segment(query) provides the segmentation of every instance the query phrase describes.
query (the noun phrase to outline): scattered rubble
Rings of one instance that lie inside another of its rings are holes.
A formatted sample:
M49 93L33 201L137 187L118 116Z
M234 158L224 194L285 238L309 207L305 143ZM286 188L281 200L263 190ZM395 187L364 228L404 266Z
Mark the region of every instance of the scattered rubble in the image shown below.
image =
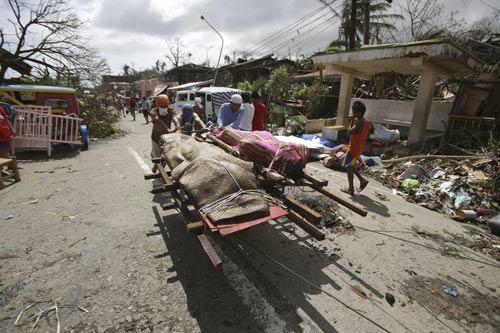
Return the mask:
M494 156L475 160L476 161L462 160L448 160L444 158L430 159L421 159L413 161L395 163L386 168L379 167L369 168L368 171L371 176L390 188L397 189L396 193L404 197L409 201L435 211L440 212L462 222L471 221L486 226L489 219L500 211L500 188L499 184L500 164Z
M405 281L403 290L405 294L412 302L415 301L421 305L431 314L436 318L443 316L448 320L454 321L460 325L467 325L471 327L478 325L490 324L494 327L500 327L500 322L497 312L500 305L500 300L496 297L484 294L475 287L464 281L460 281L448 276L441 278L433 278L421 276L414 276ZM437 319L452 331L441 319Z

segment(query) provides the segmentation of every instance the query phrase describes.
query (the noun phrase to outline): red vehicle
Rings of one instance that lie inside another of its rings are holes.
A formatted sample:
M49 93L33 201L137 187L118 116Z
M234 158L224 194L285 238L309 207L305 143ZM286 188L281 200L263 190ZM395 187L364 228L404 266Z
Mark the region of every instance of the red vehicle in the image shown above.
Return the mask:
M72 88L53 86L29 85L6 85L0 87L0 96L14 105L22 106L27 105L46 106L51 107L51 112L54 117L52 125L58 124L57 128L52 129L53 143L66 143L64 138L68 138L68 133L63 133L67 128L66 123L71 120L68 116L78 117L79 113L76 97L76 90ZM78 133L81 145L84 149L88 149L88 134L86 125L80 124ZM74 144L74 139L72 139L67 143ZM70 135L73 137L76 135Z

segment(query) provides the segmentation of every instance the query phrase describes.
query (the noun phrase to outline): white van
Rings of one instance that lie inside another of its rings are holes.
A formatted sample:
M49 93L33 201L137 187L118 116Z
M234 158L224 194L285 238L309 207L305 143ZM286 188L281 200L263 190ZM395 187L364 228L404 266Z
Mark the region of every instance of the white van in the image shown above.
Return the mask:
M175 111L176 110L177 114L181 114L182 106L187 103L194 104L195 92L196 91L190 90L179 90L181 91L177 91L174 106Z
M201 97L201 102L204 107L207 120L208 119L215 119L222 104L229 102L232 95L235 94L241 94L242 90L224 87L205 87L207 88L202 88L196 91L188 90L178 91L174 105L175 110L180 114L183 105L188 103L194 104L194 97Z

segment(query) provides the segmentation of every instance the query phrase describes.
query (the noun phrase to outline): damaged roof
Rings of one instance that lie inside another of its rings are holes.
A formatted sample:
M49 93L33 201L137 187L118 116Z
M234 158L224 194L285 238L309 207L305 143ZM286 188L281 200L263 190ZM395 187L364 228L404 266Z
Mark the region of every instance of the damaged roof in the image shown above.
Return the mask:
M358 76L367 76L387 72L398 72L404 74L420 74L426 69L434 70L439 76L447 77L457 73L466 73L481 70L484 64L482 60L478 58L467 50L453 43L447 39L436 39L409 43L374 45L369 45L352 51L333 53L319 53L311 57L314 65L319 68L326 68L343 73L351 73Z

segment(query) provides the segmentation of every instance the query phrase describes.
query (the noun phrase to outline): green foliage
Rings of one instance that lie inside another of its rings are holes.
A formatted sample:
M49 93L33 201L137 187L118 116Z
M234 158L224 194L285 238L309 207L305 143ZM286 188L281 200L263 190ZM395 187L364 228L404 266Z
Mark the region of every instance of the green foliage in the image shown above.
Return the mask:
M280 67L272 72L269 79L265 85L265 90L268 96L268 100L271 102L276 102L281 100L287 97L288 90L291 83L292 76L286 67Z
M340 52L341 50L342 49L338 46L329 46L323 51L328 52Z
M91 137L104 138L119 132L113 125L119 120L119 112L113 107L105 107L102 102L103 96L98 94L94 95L87 94L89 95L84 95L79 100L79 105L80 115L83 119L83 123L87 125Z
M265 88L265 85L267 81L267 78L263 76L261 76L254 81L252 85L254 90L259 90Z
M292 95L295 99L301 100L305 100L306 98L308 88L305 86L298 86L294 88Z
M237 89L244 91L248 91L249 92L253 91L253 87L251 83L249 81L245 80L246 81L238 82L237 85Z

